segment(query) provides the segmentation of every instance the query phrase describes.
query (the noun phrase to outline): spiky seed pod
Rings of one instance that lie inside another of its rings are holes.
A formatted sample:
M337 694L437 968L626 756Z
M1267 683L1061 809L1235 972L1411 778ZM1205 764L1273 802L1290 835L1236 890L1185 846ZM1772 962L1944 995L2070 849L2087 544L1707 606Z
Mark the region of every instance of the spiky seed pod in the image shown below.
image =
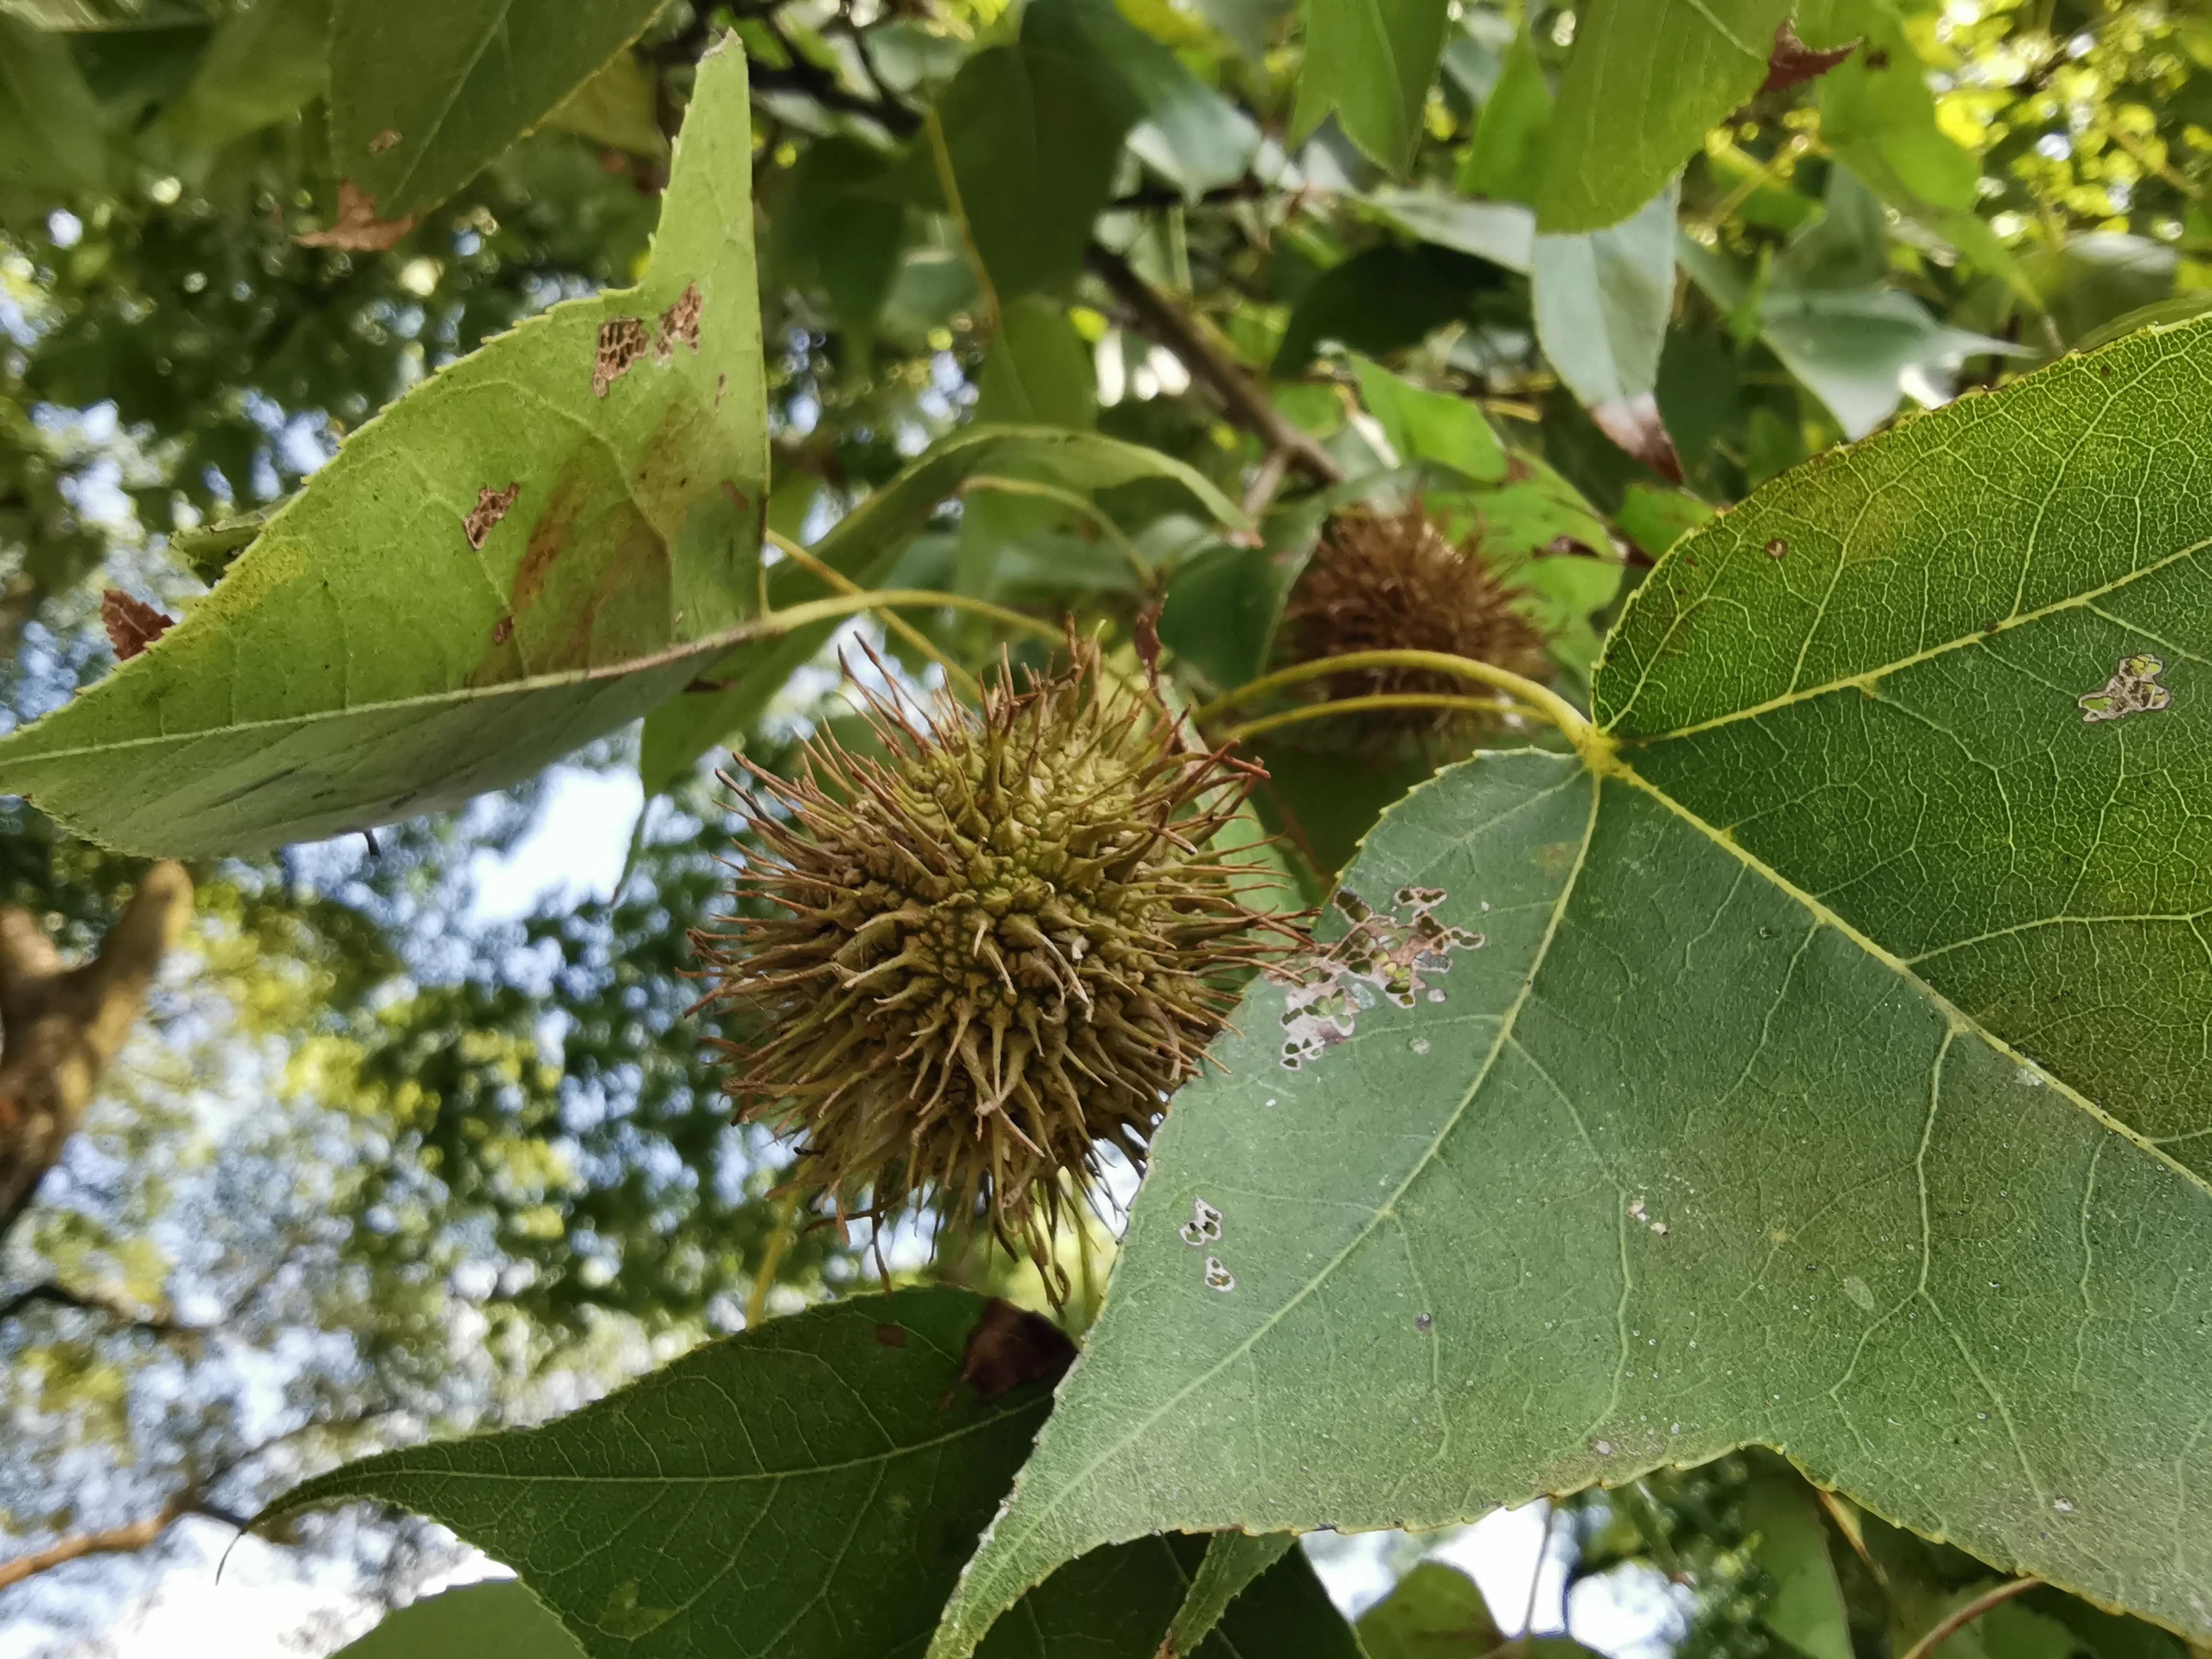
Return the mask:
M1294 660L1309 661L1349 653L1385 649L1421 649L1474 658L1537 680L1548 678L1550 668L1542 635L1512 608L1512 596L1484 562L1476 537L1455 545L1417 503L1394 515L1355 509L1336 514L1325 526L1320 544L1285 605L1283 629ZM1334 674L1322 683L1331 699L1382 694L1467 695L1480 689L1452 676L1418 669L1381 668ZM1448 710L1372 711L1366 718L1377 726L1406 731L1451 726L1466 718Z
M722 932L696 934L720 1000L760 1031L757 1041L728 1044L741 1116L800 1134L797 1187L830 1198L840 1218L927 1206L960 1232L981 1222L1042 1266L1063 1204L1089 1193L1102 1141L1140 1164L1167 1095L1194 1072L1232 1003L1237 972L1295 942L1296 931L1259 917L1243 900L1255 877L1206 850L1249 787L1249 769L1220 755L1191 751L1156 702L1101 678L1097 646L1079 643L1065 674L991 687L978 713L942 698L920 726L872 696L871 719L888 759L858 755L825 734L808 745L795 782L747 767L758 787L744 806L754 841L736 885L740 911Z

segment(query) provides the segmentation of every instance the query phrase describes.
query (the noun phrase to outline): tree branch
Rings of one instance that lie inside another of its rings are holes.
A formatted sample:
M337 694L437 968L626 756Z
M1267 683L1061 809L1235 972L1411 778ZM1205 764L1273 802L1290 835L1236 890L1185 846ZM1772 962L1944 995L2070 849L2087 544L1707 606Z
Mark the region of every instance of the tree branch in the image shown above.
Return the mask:
M137 1552L152 1545L177 1521L190 1514L206 1513L197 1487L187 1487L173 1495L156 1512L141 1520L113 1528L65 1536L46 1547L0 1564L0 1590L62 1565L94 1555Z
M161 1335L204 1335L199 1328L183 1324L164 1310L144 1309L114 1293L95 1291L79 1291L57 1281L46 1281L16 1292L0 1302L0 1323L14 1318L29 1306L41 1304L73 1310L105 1314L123 1327Z
M182 865L166 860L149 867L137 892L90 963L67 969L35 917L20 907L0 910L0 1238L19 1220L81 1121L102 1078L142 1013L161 959L178 940L191 914L193 886Z
M1195 321L1144 280L1121 256L1094 243L1086 252L1086 266L1127 309L1137 331L1176 355L1196 380L1206 385L1230 419L1258 436L1266 445L1316 482L1328 485L1344 481L1346 471L1316 441L1283 416L1269 400L1263 388Z

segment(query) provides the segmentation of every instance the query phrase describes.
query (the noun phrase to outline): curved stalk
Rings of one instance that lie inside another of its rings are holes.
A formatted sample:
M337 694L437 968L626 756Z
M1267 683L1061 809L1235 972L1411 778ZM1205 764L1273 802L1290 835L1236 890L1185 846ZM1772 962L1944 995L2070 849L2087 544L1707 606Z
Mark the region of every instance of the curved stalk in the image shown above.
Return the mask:
M2023 1577L1999 1584L1954 1611L1922 1636L1907 1653L1905 1659L1929 1659L1938 1647L1963 1627L1996 1607L2039 1586L2040 1581Z
M939 590L882 589L865 590L769 611L733 631L733 641L774 637L813 623L888 607L950 608L981 615L1060 646L1065 644L1065 631L1037 618L989 602Z
M1606 744L1603 737L1577 709L1545 685L1494 665L1449 653L1410 649L1354 652L1298 664L1259 678L1222 695L1198 709L1193 717L1202 724L1229 708L1276 690L1337 673L1364 669L1400 667L1451 675L1498 690L1553 723L1587 759L1595 761Z
M1224 735L1231 740L1241 741L1297 723L1370 709L1432 708L1525 716L1533 714L1525 705L1506 698L1452 696L1448 694L1402 693L1370 695L1304 706L1269 715L1230 728Z
M982 694L980 683L908 623L887 608L878 612L883 623L914 648L935 663L945 672L949 684L971 701L980 702ZM765 540L784 555L842 593L855 596L866 592L859 585L826 564L794 541L770 529L763 532Z
M1113 544L1136 575L1139 586L1149 592L1156 584L1156 574L1125 532L1097 505L1078 492L1045 483L983 473L969 477L958 491L962 495L985 491L1030 496L1054 503L1084 516Z

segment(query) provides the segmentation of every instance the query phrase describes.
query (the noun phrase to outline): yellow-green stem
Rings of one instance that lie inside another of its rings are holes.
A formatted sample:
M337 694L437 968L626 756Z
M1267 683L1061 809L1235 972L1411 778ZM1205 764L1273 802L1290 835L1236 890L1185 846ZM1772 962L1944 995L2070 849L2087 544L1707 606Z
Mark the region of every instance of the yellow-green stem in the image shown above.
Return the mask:
M982 696L981 684L912 625L889 610L878 612L885 626L945 671L948 684L975 702ZM849 596L865 593L866 590L816 557L801 545L770 529L763 533L769 543L833 588Z
M2000 1584L1954 1610L1921 1637L1908 1651L1905 1659L1929 1659L1937 1648L1964 1626L2000 1604L2039 1587L2039 1581L2022 1577Z
M1064 644L1064 631L1037 618L984 600L938 590L887 589L868 590L805 603L768 613L733 631L735 641L775 637L814 623L887 607L950 608L982 615L1058 645Z
M1000 311L994 285L982 257L964 205L943 125L937 108L933 105L924 117L924 126L945 205L975 277L988 340L996 340L1000 331Z
M1528 715L1533 712L1522 704L1505 698L1464 696L1440 694L1405 693L1370 695L1297 707L1230 728L1224 735L1230 739L1241 741L1297 723L1373 709L1430 708L1504 714Z
M1380 668L1407 668L1458 677L1504 693L1552 722L1588 760L1595 761L1607 744L1602 735L1571 704L1545 685L1495 665L1455 654L1413 649L1397 649L1350 653L1292 665L1255 679L1221 696L1197 710L1194 718L1202 725L1229 708L1277 690L1340 673Z
M797 1191L785 1193L776 1209L775 1224L747 1301L744 1328L749 1331L757 1328L766 1317L768 1298L781 1258L789 1247L799 1199Z

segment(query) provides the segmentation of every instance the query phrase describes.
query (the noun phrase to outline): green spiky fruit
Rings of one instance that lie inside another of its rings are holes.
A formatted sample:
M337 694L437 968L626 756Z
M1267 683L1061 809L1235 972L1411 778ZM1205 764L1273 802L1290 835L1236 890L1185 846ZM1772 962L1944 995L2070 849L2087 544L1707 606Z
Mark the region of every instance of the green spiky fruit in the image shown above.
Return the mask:
M797 1186L823 1194L839 1215L885 1217L921 1204L962 1231L981 1222L1043 1265L1062 1206L1090 1191L1101 1143L1140 1162L1167 1096L1195 1070L1232 1002L1237 971L1274 951L1292 930L1261 921L1243 899L1254 873L1206 850L1249 787L1248 768L1193 750L1152 699L1102 678L1096 646L1082 644L1066 674L990 688L978 713L944 698L919 726L877 701L871 718L887 758L869 758L824 735L808 746L796 781L759 772L747 812L752 839L726 930L698 936L720 1000L759 1036L728 1045L742 1116L799 1135Z

